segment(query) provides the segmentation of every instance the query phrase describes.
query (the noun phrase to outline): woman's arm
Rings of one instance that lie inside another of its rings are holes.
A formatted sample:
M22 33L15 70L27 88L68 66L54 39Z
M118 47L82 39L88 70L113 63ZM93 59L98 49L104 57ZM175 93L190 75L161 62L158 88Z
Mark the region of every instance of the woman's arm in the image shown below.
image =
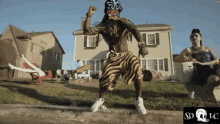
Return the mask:
M188 47L184 49L178 56L174 58L174 62L181 62L192 61L191 52L190 47L189 49Z
M202 65L214 65L219 63L219 59L218 59L216 54L213 49L210 48L212 47L208 47L209 52L211 56L211 59L212 61L202 63Z

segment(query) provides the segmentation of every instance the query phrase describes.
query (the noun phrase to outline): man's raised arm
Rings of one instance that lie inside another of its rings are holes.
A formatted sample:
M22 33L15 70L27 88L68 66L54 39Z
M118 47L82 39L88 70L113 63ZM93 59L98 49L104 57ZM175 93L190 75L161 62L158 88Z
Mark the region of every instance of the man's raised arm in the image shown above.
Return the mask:
M96 7L94 6L90 6L89 11L86 15L87 16L84 24L83 33L86 35L95 35L99 33L101 29L100 27L90 27L90 23L91 17L96 11Z

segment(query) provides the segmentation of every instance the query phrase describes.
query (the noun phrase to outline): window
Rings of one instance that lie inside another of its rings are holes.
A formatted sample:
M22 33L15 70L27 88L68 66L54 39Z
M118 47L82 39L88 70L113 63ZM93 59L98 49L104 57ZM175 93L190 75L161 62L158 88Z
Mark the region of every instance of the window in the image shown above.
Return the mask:
M155 34L148 34L148 44L151 45L155 45Z
M142 69L147 70L162 71L168 71L168 63L167 58L160 59L162 58L154 59L148 59L142 58L141 61L141 65Z
M152 59L148 60L148 70L153 70L157 71L157 59Z
M89 60L82 60L82 61L84 65L89 64L90 64L90 74L99 73L101 72L101 59L93 59ZM86 71L86 74L88 74L88 71Z
M84 36L84 47L93 48L97 47L98 45L97 41L102 37L99 35L100 36L96 35L94 36Z
M156 45L157 44L156 39L156 34L158 34L159 37L159 33L143 33L142 34L143 41L147 44L145 45Z
M96 37L94 36L88 36L87 45L87 47L96 47Z
M30 50L34 53L39 54L43 54L44 47L43 49L43 47L36 44L32 43L32 50Z
M53 53L52 50L47 50L47 54L48 56L52 56Z
M146 65L146 60L144 60L146 59L142 60L142 66L143 64L142 68L145 70L147 70L146 66L147 64Z
M163 71L164 69L163 59L158 59L159 65L159 71Z
M90 60L90 72L91 74L94 73L95 69L95 64L94 60Z
M60 54L56 52L55 53L55 57L54 55L55 60L59 60L60 58Z

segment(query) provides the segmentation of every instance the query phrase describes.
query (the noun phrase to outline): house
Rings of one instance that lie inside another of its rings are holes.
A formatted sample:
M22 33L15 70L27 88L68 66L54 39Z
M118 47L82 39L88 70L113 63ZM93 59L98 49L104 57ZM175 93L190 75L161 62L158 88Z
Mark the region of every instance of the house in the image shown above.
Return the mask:
M56 37L52 31L42 32L26 32L12 25L9 25L3 34L0 34L0 38L3 39L12 39L12 44L15 48L17 52L16 67L19 67L24 68L23 63L25 62L24 61L21 56L23 54L30 62L38 64L40 69L44 70L61 69L62 65L62 61L63 55L65 53L62 47ZM30 78L30 75L27 73L15 70L13 76L13 77L20 78Z
M144 41L146 44L148 48L149 54L144 58L140 57L140 62L143 69L159 71L164 76L170 76L174 75L173 60L172 48L171 41L171 31L173 30L173 26L169 25L161 24L142 24L140 25L135 25L140 32ZM81 27L81 30L74 31L73 34L75 37L74 61L77 61L82 60L84 64L90 63L91 67L90 70L91 74L94 73L98 73L100 74L104 64L106 61L106 53L108 53L108 46L101 36L96 35L92 36L87 36L83 34L83 28ZM128 47L131 52L133 52L134 55L138 56L138 50L139 52L138 43L134 37L130 34L127 39L128 41ZM82 18L81 26L84 24L85 18ZM101 41L97 45L96 43L97 39L100 39L101 37Z

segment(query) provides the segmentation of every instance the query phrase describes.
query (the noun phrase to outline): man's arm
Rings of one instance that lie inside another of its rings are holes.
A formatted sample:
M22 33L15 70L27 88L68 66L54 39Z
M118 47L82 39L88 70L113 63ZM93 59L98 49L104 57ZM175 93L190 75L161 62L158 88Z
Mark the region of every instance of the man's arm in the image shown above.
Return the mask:
M94 6L90 6L89 12L85 15L87 16L84 24L83 33L86 35L94 35L98 34L101 30L103 28L99 27L90 27L91 16L96 12L96 7Z
M142 41L142 37L140 33L132 22L131 22L126 18L122 18L122 20L124 23L126 27L134 36L137 41L137 42L142 43L144 43L145 44L143 40Z
M144 59L144 56L148 54L148 52L145 42L144 42L140 33L137 29L133 23L126 18L122 18L123 23L124 21L125 26L128 30L130 32L133 34L138 43L139 49L139 53L138 58L140 55L141 54Z

